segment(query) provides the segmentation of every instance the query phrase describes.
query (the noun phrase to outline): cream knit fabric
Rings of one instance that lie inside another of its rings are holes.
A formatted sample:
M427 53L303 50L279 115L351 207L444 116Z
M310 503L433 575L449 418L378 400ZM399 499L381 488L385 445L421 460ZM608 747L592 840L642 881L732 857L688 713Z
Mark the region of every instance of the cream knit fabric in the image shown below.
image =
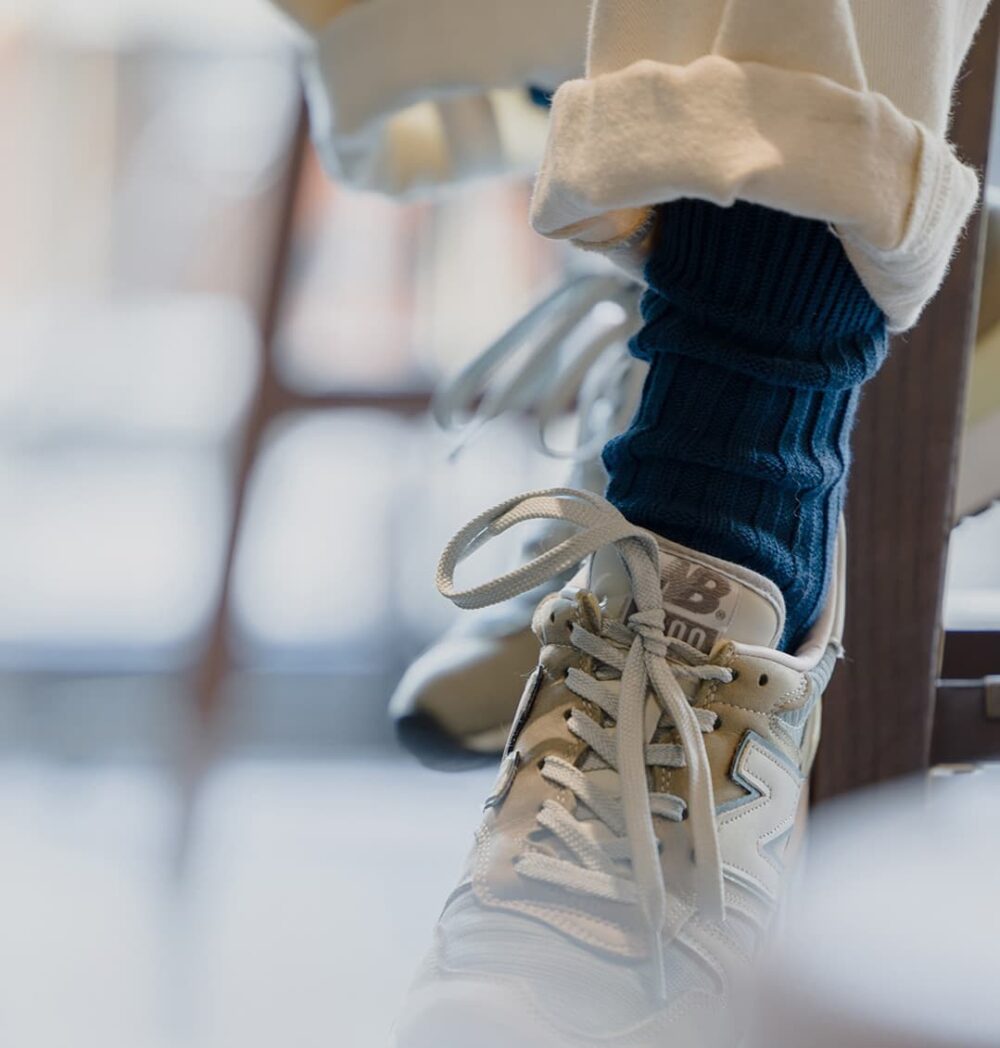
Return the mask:
M587 78L566 83L556 95L548 146L536 189L532 219L539 233L595 244L637 264L642 257L648 207L688 195L726 205L742 199L833 223L868 290L897 330L909 327L939 285L977 195L976 175L956 158L944 136L955 78L988 0L596 0L591 34Z
M978 193L975 173L956 158L945 136L954 82L988 0L595 0L591 13L586 76L581 70L589 2L582 0L366 0L352 4L316 34L308 79L314 132L330 172L355 184L398 194L501 169L530 170L544 135L543 117L524 102L521 86L565 84L557 91L531 216L537 231L599 249L634 270L642 265L653 205L690 195L725 205L739 198L832 223L868 289L896 329L909 328L939 285ZM280 0L285 7L308 6L335 0Z

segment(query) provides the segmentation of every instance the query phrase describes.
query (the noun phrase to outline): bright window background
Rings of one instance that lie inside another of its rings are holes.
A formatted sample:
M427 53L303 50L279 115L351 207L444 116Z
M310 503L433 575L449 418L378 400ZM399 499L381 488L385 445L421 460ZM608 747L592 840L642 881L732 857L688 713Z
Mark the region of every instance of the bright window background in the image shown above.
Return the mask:
M300 107L290 28L261 2L204 4L136 2L0 4L0 125L5 129L0 191L0 471L0 668L9 683L0 694L14 724L30 713L36 737L102 755L102 723L111 749L162 757L163 740L200 730L193 687L217 606L240 439L261 370L261 322L270 292L277 225ZM527 228L528 186L492 183L469 187L443 202L405 205L332 186L309 152L297 186L292 240L275 337L276 371L293 394L327 397L326 408L301 407L273 421L257 450L237 549L227 634L232 665L218 714L222 745L270 752L389 742L384 705L405 664L451 622L453 610L433 592L433 565L449 533L484 505L525 487L560 481L564 468L537 455L527 428L516 419L498 423L451 463L452 437L436 432L422 407L438 379L462 365L560 277L564 255ZM88 720L88 731L66 731L54 721L55 711ZM481 571L503 568L509 550L480 564Z
M231 660L212 718L198 711L198 676L219 598L238 453L263 365L262 336L283 186L300 107L287 27L259 0L99 0L93 3L0 0L0 616L0 853L6 876L0 908L0 1007L6 1039L43 1048L76 1048L81 1038L113 1048L254 1048L270 1044L380 1046L465 846L485 784L482 776L451 780L420 772L392 750L384 705L406 663L452 621L453 611L433 590L433 565L447 536L488 501L563 477L563 466L539 457L524 423L505 419L450 463L453 440L431 426L424 407L435 382L475 353L560 276L563 255L527 231L527 186L479 185L441 204L402 206L332 187L308 155L298 189L292 245L275 341L276 369L294 395L326 397L321 409L302 402L264 431L248 487L226 632ZM481 572L502 568L510 550L482 558Z

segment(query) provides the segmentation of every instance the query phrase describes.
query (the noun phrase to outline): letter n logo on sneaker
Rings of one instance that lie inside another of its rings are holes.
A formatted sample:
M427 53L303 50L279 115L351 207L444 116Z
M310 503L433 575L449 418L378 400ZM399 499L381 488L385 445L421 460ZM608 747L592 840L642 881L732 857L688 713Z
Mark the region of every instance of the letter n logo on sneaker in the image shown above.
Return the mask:
M739 596L732 581L706 565L674 555L666 555L664 559L662 576L663 596L666 609L665 628L668 636L675 637L707 654L711 652L720 635L730 623Z

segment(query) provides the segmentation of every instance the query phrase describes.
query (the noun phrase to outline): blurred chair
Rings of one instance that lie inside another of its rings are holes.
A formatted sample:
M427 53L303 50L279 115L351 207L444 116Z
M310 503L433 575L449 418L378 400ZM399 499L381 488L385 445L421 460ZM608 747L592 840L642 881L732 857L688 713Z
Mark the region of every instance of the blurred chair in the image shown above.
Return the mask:
M234 571L238 544L247 516L249 486L253 470L262 453L267 432L276 420L295 411L338 408L375 407L410 416L425 412L429 406L429 391L419 389L409 392L364 391L357 393L329 393L293 388L284 380L278 358L278 330L289 282L291 255L305 159L310 148L307 111L302 103L281 178L271 239L270 260L261 301L259 323L262 342L261 364L254 394L235 447L229 522L218 594L204 643L203 654L193 670L193 682L198 710L206 726L215 722L223 695L223 684L238 662L234 651L231 626Z

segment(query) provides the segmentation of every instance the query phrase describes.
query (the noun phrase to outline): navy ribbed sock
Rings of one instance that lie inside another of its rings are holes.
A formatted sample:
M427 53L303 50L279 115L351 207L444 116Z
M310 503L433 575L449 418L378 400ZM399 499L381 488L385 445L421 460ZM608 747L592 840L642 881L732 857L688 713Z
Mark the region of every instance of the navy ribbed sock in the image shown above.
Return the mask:
M888 349L884 317L859 280L840 243L824 224L742 202L725 209L701 201L685 200L662 206L657 241L647 267L648 290L643 301L644 326L632 342L632 352L652 365L632 427L607 445L603 456L609 475L608 498L632 521L691 548L744 565L771 579L784 593L788 614L782 646L791 651L819 615L827 589L849 465L849 439L862 384L878 370Z

